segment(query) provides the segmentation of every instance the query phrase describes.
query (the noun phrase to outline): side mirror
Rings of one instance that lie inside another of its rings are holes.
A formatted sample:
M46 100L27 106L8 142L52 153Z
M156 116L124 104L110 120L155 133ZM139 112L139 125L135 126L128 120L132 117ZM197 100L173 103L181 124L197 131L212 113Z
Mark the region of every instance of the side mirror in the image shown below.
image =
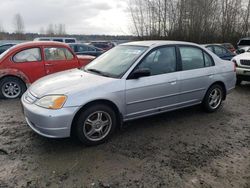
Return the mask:
M246 53L245 52L245 50L243 49L239 49L235 52L238 54Z
M138 78L150 76L151 74L150 70L147 68L141 68L143 69L138 69L133 72L130 77L130 79L138 79Z

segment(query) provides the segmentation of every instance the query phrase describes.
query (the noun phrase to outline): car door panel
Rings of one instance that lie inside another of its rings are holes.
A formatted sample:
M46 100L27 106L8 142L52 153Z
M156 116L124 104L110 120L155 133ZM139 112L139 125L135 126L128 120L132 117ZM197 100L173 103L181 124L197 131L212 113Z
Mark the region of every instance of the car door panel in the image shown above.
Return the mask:
M183 71L181 73L179 78L180 86L181 90L179 98L182 105L190 105L194 104L199 103L202 101L205 94L208 88L207 87L212 84L214 73L214 69L213 62L210 56L202 50L198 48L190 46L185 47L185 46L181 47L180 48L180 52L183 48L183 52L181 52L182 64ZM189 66L189 70L185 70L184 61L184 60L189 58L190 61L188 62ZM185 52L184 50L190 50Z
M180 80L181 93L180 94L180 100L182 104L186 104L199 103L203 98L206 92L207 88L207 86L211 84L213 79L214 70L213 67L207 67L209 68L204 68L186 71L183 71L179 78Z
M161 110L165 110L169 108L172 108L174 104L178 103L178 98L179 84L177 83L179 72L169 74L161 75L150 77L146 77L134 80L126 80L126 94L127 118L134 118L138 116L142 116L159 112Z
M79 63L76 57L72 54L72 58L70 59L67 58L65 53L63 52L66 50L70 52L71 53L68 49L61 47L53 47L49 46L51 47L45 47L44 50L44 58L45 68L46 74L51 74L62 71L79 67ZM53 54L55 54L56 52L57 56ZM60 52L60 56L59 54Z
M176 48L172 46L168 46L153 50L149 52L136 69L147 69L151 71L151 76L139 78L140 79L128 79L126 82L126 111L127 113L126 118L131 119L152 114L161 112L162 111L173 108L178 103L179 83L178 81L179 77L179 72L176 72L177 64Z

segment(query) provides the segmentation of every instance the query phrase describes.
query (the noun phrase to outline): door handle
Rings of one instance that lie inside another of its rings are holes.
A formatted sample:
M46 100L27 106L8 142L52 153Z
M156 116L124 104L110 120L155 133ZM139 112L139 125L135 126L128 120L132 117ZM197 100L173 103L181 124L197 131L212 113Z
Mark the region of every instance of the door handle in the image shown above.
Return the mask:
M207 76L210 78L213 78L214 75L212 74Z
M45 66L52 66L54 65L50 63L46 63Z
M174 80L167 82L172 85L175 85L177 82L177 80Z

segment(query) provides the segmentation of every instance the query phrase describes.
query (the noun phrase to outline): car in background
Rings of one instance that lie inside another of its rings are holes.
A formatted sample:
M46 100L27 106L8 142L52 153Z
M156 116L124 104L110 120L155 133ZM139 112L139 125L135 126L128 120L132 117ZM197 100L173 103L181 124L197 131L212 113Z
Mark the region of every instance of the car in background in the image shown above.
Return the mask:
M76 56L69 47L69 46L63 43L55 42L28 42L26 43L18 44L7 50L0 55L0 98L6 98L11 99L20 97L25 91L28 86L40 78L44 76L69 69L80 68L84 66L94 59L96 57L90 56Z
M88 44L104 50L105 51L107 51L111 49L116 46L116 44L112 42L106 41L93 41Z
M6 44L0 45L0 54L1 54L13 46L17 44L13 43L8 43Z
M248 47L243 47L239 49L236 50L236 54L241 54L247 52L250 48L250 46L246 46Z
M250 81L250 49L249 49L244 53L240 54L234 57L232 60L235 64L236 66L237 80L237 84L240 85L242 81Z
M70 43L69 45L72 50L78 55L89 55L97 57L104 53L105 51L99 48L92 46L84 44L74 43Z
M204 45L206 48L215 54L219 57L224 60L228 60L230 61L235 55L235 54L228 50L228 49L221 45L215 44L208 44Z
M230 52L235 53L236 50L234 46L230 43L222 43L221 45L223 46L230 51Z
M35 38L34 41L53 41L57 42L70 43L75 43L77 42L76 38L61 37L42 37L38 38Z
M241 38L237 44L237 49L241 49L241 48L250 46L250 38L242 38L242 40Z
M123 122L145 117L170 111L195 105L202 104L205 110L209 112L214 112L219 109L223 101L230 92L234 89L236 80L235 66L232 62L222 60L211 52L200 46L193 43L168 41L139 41L120 45L110 50L94 60L83 69L76 69L45 77L34 83L22 97L22 103L27 124L37 133L43 136L51 138L60 138L69 137L75 134L85 145L93 145L100 144L108 140L117 127Z

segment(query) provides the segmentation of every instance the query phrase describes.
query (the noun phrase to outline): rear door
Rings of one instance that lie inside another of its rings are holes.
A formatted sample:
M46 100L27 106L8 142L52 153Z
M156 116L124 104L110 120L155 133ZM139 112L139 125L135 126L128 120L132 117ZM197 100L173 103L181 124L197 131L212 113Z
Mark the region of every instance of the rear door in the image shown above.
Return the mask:
M181 106L187 106L198 103L202 101L208 87L212 84L213 80L214 72L214 62L211 56L206 52L202 49L195 46L179 46L179 51L182 64L182 71L179 78L180 80L180 98L179 96Z
M78 61L77 57L73 55L71 51L65 47L49 46L43 48L44 55L45 67L46 74L50 74L70 69L77 68L80 66Z
M19 70L25 74L29 79L31 82L31 83L42 77L46 75L45 73L45 69L44 64L41 53L41 48L39 47L35 47L33 48L23 49L14 54L13 55L11 59L13 63L12 62L9 68L14 68Z

